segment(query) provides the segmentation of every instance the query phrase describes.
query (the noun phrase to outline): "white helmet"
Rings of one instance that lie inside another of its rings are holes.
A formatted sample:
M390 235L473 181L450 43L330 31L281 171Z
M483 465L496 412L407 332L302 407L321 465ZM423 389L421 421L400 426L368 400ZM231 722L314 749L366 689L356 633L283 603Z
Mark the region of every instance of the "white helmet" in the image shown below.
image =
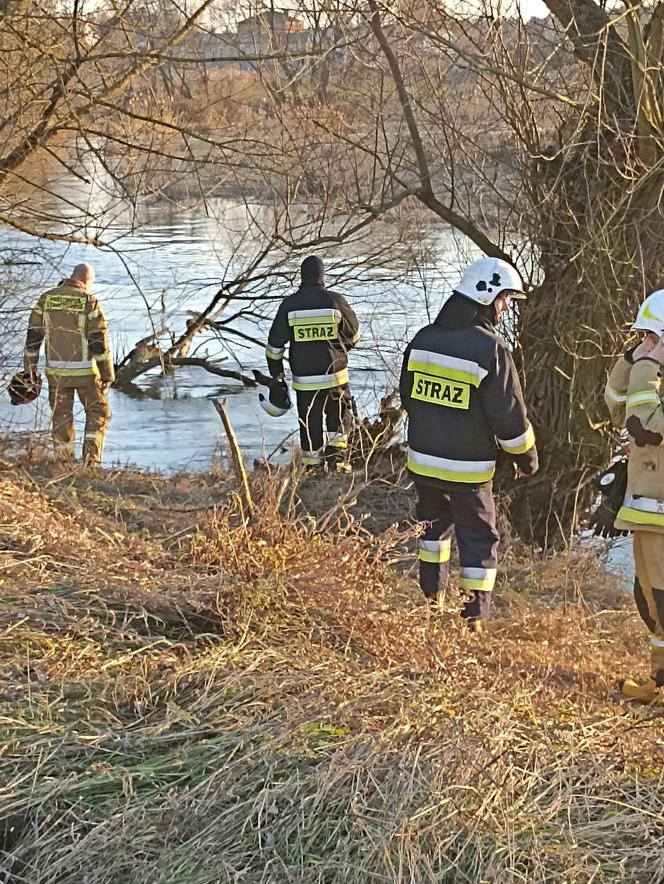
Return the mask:
M259 405L267 414L273 417L285 415L292 405L288 389L285 381L269 377L256 370L252 370L257 383Z
M664 289L660 289L650 294L641 305L632 328L634 330L653 332L661 336L664 332Z
M502 293L509 293L512 297L524 299L526 295L521 277L517 270L510 264L502 259L494 258L483 258L475 261L466 268L458 285L454 288L455 292L482 305L491 305L496 297Z

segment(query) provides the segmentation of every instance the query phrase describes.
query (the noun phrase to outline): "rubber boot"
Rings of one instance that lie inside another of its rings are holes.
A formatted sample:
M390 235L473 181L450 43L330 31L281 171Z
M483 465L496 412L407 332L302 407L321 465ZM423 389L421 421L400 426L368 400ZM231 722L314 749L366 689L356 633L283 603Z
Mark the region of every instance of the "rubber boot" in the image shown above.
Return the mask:
M655 679L651 677L643 681L630 678L625 679L619 682L619 689L625 698L646 704L662 701L664 699Z

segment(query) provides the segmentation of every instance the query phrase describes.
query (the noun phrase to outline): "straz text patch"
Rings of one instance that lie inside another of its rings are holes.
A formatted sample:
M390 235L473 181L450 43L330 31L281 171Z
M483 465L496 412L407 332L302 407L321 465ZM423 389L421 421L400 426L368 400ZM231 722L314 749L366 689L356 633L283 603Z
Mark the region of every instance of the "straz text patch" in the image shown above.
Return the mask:
M85 309L86 299L87 298L73 295L47 295L45 305L45 310L49 312L58 310L79 312Z
M297 342L315 342L327 340L336 340L338 337L338 324L332 320L325 320L315 323L310 321L306 323L295 323L293 327L294 340Z
M468 409L470 400L470 385L462 382L449 380L444 378L427 375L419 372L414 372L412 397L421 401L453 408Z

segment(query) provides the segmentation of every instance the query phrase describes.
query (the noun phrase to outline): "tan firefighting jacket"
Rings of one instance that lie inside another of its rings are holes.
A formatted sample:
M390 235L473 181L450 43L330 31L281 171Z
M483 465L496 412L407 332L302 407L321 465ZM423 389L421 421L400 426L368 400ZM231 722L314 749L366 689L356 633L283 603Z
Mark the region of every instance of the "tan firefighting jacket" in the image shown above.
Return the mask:
M659 363L645 357L632 363L623 356L616 363L610 375L605 391L605 399L614 425L626 428L630 436L627 491L615 523L617 528L625 530L642 530L664 534L664 409L660 396L661 377Z
M95 296L87 292L80 282L66 278L55 288L44 293L30 315L24 357L25 370L37 368L41 345L45 342L46 356L45 370L50 382L66 387L81 386L96 377L106 382L114 382L114 369L109 342L107 321L100 304Z

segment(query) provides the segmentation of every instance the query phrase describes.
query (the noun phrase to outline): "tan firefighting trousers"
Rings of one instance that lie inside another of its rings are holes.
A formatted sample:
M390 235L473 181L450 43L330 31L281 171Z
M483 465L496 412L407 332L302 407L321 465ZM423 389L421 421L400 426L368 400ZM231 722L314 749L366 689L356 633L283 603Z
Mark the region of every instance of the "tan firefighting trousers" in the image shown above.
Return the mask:
M636 604L641 617L651 633L651 674L660 686L664 686L664 534L637 530L633 534L633 543L635 567L634 595Z
M57 459L66 461L75 459L74 394L76 392L86 414L83 448L83 458L86 463L101 463L105 439L112 412L108 403L108 393L96 378L91 378L84 386L70 386L51 381L49 385L49 400L52 411L52 435Z

